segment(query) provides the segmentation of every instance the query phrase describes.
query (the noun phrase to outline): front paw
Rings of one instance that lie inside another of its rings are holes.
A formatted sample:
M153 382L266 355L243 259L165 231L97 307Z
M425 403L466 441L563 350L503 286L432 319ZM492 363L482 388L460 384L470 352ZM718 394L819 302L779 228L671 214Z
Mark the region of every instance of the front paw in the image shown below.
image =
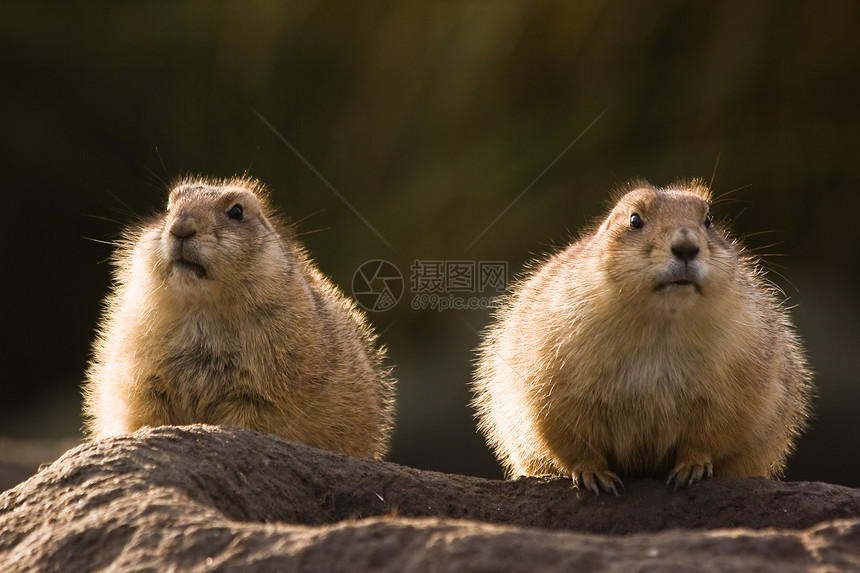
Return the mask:
M623 488L623 483L617 474L607 469L600 469L598 470L572 470L572 476L574 485L578 488L588 490L599 496L601 488L605 493L611 493L618 497L619 493L618 490Z
M667 485L676 491L679 487L688 487L704 479L707 479L713 476L713 466L710 460L704 459L705 460L687 461L681 462L676 465L670 473L667 480Z

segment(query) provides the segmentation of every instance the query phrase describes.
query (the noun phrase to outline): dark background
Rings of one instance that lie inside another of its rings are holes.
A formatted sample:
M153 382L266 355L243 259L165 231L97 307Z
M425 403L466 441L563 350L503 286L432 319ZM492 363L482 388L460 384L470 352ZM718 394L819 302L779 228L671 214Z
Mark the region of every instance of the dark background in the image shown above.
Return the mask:
M407 291L395 310L372 314L399 378L397 430L389 460L422 468L492 477L502 476L476 429L467 405L473 351L487 312L412 310L408 280L413 260L505 260L513 273L603 211L610 188L637 176L662 186L681 176L712 178L717 196L731 192L714 215L731 220L735 232L766 257L771 278L784 289L815 371L819 394L814 422L789 463L788 478L860 486L857 407L860 402L860 311L857 298L860 203L858 188L860 10L855 2L522 2L388 3L173 2L91 3L5 2L0 19L0 101L2 176L2 387L0 437L53 438L73 436L80 426L80 387L102 298L109 286L109 245L124 224L164 206L168 184L185 173L224 177L247 172L268 184L279 209L292 217L320 268L348 293L354 271L370 258L390 261L406 275Z

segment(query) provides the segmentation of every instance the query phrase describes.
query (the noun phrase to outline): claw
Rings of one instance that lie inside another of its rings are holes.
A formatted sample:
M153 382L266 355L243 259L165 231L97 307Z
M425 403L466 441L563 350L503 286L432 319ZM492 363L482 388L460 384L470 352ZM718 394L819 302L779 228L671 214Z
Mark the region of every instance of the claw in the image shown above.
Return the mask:
M679 463L670 473L667 480L667 486L672 488L674 492L679 488L688 487L704 479L708 479L713 476L713 464L709 461L704 461L700 463L694 462L687 462Z
M602 470L590 471L574 470L572 473L573 483L579 489L589 490L599 497L601 490L619 497L619 489L624 490L623 483L617 474L607 469Z

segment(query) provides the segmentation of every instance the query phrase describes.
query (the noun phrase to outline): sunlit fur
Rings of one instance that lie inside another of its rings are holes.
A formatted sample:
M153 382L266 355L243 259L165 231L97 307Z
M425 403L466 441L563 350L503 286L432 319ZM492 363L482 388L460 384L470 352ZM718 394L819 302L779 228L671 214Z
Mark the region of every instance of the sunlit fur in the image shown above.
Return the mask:
M657 189L641 181L619 192L609 215L565 249L536 264L531 274L515 287L508 301L501 306L480 350L474 389L480 428L510 475L558 474L579 476L593 489L611 490L613 476L668 476L684 485L705 477L710 466L716 476L779 476L794 440L806 423L811 376L787 315L757 264L715 224L705 227L711 193L700 180ZM682 232L701 250L686 270L671 252L671 241ZM644 223L641 229L630 228L631 213L639 213ZM696 279L683 285L667 282L682 275Z
M380 457L386 452L392 425L394 380L382 365L384 353L361 312L319 273L293 238L290 227L278 221L268 205L264 188L251 179L216 180L184 180L172 190L167 210L127 231L115 254L116 271L113 292L108 296L84 392L88 431L95 437L131 432L143 426L200 423L232 425L275 434L321 448L362 457ZM242 205L242 220L231 219L228 213L235 204ZM182 241L176 236L194 233Z

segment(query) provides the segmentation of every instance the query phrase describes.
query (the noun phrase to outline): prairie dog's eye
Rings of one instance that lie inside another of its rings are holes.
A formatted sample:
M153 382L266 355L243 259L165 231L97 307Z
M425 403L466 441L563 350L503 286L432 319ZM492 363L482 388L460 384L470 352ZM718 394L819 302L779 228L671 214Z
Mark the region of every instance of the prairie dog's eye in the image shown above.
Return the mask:
M710 214L709 212L704 219L704 224L705 228L710 228L710 227L712 223L712 218Z
M227 213L227 216L231 219L238 221L241 221L243 218L243 207L239 204L234 204Z
M640 229L644 226L644 222L639 214L634 212L630 216L629 225L631 229Z

